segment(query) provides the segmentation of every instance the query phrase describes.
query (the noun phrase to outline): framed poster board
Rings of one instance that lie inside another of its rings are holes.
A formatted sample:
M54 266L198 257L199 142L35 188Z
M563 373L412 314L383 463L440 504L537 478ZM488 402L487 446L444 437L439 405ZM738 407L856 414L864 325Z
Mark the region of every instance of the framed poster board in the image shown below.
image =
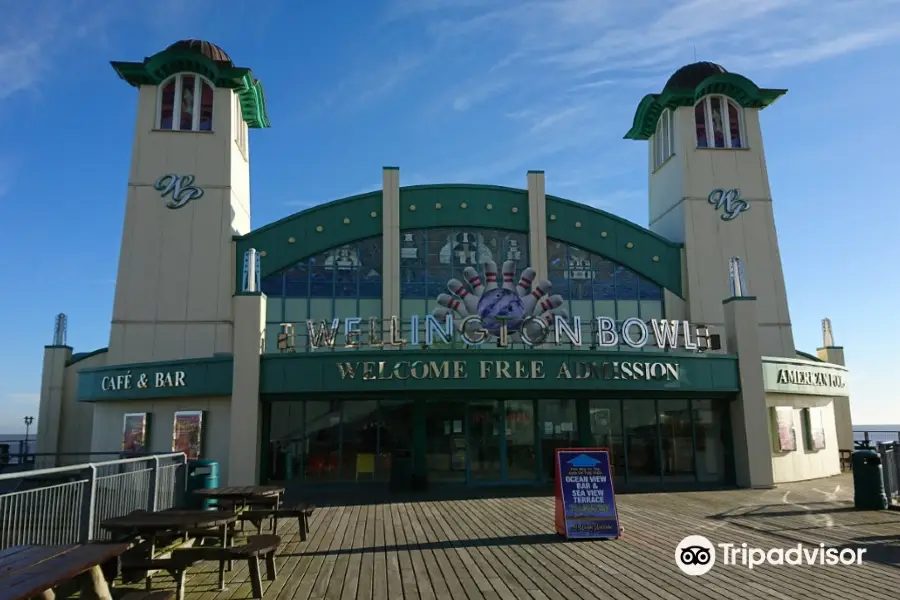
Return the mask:
M569 539L619 538L621 533L613 486L610 456L607 448L558 448L555 452L555 524L557 533Z
M185 452L188 460L195 460L201 457L202 451L203 431L204 411L177 411L174 416L172 452Z
M816 451L821 450L826 448L824 417L824 412L822 408L814 407L803 409L803 416L807 450Z
M796 450L796 437L793 420L793 407L770 407L771 417L774 433L775 450L779 452L788 452Z
M123 421L123 431L122 452L132 454L142 454L148 452L148 445L149 413L125 413Z

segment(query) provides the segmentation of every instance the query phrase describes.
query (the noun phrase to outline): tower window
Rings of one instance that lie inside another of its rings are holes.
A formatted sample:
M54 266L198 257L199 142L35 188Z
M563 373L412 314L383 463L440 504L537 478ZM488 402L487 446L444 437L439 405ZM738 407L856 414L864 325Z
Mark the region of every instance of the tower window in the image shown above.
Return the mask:
M658 168L674 154L674 120L673 113L668 109L664 109L657 123L656 130L653 137L654 157L654 170Z
M211 83L199 76L191 74L179 74L173 76L160 86L159 106L157 128L163 130L192 131L212 131L214 88Z
M694 107L697 148L744 148L742 120L742 109L728 97L717 95L703 97Z

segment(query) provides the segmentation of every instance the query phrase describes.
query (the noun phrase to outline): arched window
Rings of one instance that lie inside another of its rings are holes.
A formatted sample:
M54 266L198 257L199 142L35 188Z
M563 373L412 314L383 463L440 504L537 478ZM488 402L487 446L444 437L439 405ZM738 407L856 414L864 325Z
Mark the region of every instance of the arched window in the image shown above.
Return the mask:
M197 75L189 73L176 74L164 82L159 88L158 115L157 128L161 130L194 131L212 131L214 88L209 81Z
M629 318L635 317L646 321L663 318L663 291L660 286L642 277L630 269L591 252L555 239L547 238L548 276L552 286L551 295L558 294L563 298L562 306L570 316L580 316L584 335L588 334L589 324L597 317L610 317L620 323ZM660 351L654 344L648 344L643 351ZM634 350L622 343L620 348L629 351ZM590 345L583 345L581 349L587 349ZM570 349L567 345L558 348Z
M278 352L277 341L282 322L292 324L295 333L294 344L296 353L308 350L307 320L312 320L319 331L322 321L330 322L335 318L341 319L359 317L366 323L370 317L381 317L382 281L382 236L377 236L328 250L306 258L262 280L262 291L267 295L267 315L266 352ZM344 337L341 329L335 344L335 349L344 349ZM368 331L367 325L363 324L363 330Z
M674 120L672 111L665 109L658 120L655 133L653 137L654 157L654 170L658 168L674 154L675 141L674 140Z
M735 102L725 96L711 95L703 98L694 107L696 133L698 148L745 148L743 131L742 110Z

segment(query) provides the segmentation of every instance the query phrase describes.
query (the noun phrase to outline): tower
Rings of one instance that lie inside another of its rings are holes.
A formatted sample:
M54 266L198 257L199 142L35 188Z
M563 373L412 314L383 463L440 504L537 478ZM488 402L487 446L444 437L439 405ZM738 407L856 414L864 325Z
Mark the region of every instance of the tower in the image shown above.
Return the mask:
M249 129L269 127L262 86L248 68L237 67L219 46L200 40L183 40L140 62L111 62L119 77L138 89L136 121L109 345L109 363L114 364L205 356L232 351L233 320L232 309L236 269L231 237L250 231Z
M758 112L786 93L786 89L762 89L748 79L707 61L683 66L670 77L661 93L645 95L638 106L632 127L625 138L649 141L649 229L671 240L684 244L684 291L686 313L691 320L719 330L724 322L722 301L729 293L729 260L737 256L743 261L748 293L758 298L758 327L762 355L796 357L778 243Z

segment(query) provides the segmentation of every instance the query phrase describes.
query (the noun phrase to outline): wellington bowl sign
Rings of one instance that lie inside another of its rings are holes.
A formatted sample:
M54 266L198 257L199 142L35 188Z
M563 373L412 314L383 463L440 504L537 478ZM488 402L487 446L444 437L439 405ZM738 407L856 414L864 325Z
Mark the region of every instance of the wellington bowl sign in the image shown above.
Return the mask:
M436 297L438 305L430 315L411 315L405 334L398 317L391 317L388 336L384 335L381 318L369 316L365 335L362 316L338 318L318 323L307 321L308 344L311 349L334 348L342 331L345 347L375 347L415 345L426 348L438 343L451 345L458 341L468 346L477 346L494 339L500 348L516 342L531 346L570 344L578 348L585 343L580 315L570 316L563 306L565 301L560 294L551 294L552 284L547 280L534 281L535 271L531 266L523 270L517 283L515 261L504 262L499 274L495 262L489 261L483 265L484 278L471 266L462 271L467 283L451 278L447 284L447 292ZM711 335L705 326L692 327L689 321L630 318L617 322L613 317L599 316L591 319L589 344L600 349L624 345L639 349L652 344L661 349L679 349L701 351L718 349L718 336ZM283 324L282 336L288 335L290 324Z

